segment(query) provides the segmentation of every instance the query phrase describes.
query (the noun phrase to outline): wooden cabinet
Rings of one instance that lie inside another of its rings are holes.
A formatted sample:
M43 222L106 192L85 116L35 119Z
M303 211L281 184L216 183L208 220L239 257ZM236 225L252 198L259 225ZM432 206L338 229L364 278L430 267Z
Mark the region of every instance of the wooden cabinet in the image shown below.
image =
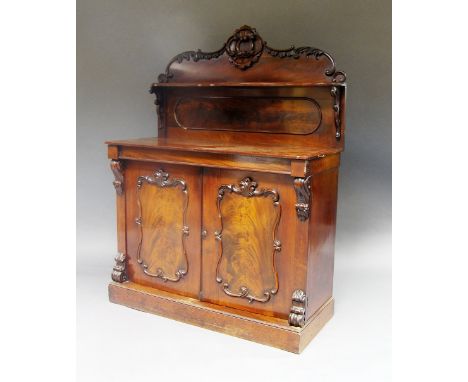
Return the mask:
M235 32L221 50L211 53L187 52L175 57L150 90L155 94L158 117L158 137L107 142L117 197L118 254L109 287L110 301L299 353L333 314L332 282L339 160L344 140L345 74L335 69L335 63L327 53L313 48L293 48L281 51L270 49L254 29L244 26Z

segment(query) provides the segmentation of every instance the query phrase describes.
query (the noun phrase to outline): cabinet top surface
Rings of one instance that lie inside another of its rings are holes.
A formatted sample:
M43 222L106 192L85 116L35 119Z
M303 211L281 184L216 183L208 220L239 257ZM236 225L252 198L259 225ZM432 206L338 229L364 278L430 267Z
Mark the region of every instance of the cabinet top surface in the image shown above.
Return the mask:
M225 142L221 141L219 137L194 140L195 139L186 140L179 138L162 138L152 137L150 138L144 138L124 140L113 140L105 142L107 145L148 149L170 150L214 153L223 154L278 158L307 160L321 156L333 154L342 151L342 149L329 147L310 147L285 145L280 143L276 144L271 143L265 144L260 143L250 144L240 140L231 139Z

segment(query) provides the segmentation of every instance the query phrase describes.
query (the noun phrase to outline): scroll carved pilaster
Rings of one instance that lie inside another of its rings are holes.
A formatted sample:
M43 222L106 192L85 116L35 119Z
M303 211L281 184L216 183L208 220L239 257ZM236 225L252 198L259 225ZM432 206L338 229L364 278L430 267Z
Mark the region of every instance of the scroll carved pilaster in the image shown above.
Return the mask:
M112 172L113 172L115 180L113 182L114 187L118 196L123 195L123 183L124 179L122 170L123 168L122 162L117 160L111 160L110 164Z
M297 215L300 221L304 221L308 219L310 215L311 192L310 187L310 182L311 176L304 178L294 178L294 186L296 194L296 202L295 206Z
M302 290L298 289L293 292L292 297L292 304L289 316L288 321L291 326L303 327L305 323L306 310L307 300L306 293Z
M113 271L111 276L113 281L121 283L127 281L128 279L126 272L126 256L124 253L120 253L115 259L115 264L113 268Z

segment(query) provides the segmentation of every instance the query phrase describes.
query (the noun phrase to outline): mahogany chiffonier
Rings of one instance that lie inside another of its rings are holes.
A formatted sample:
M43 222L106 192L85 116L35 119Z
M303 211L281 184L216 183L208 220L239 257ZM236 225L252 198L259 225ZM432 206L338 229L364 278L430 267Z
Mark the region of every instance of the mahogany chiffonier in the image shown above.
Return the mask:
M214 52L188 51L175 56L149 91L155 95L158 120L157 138L148 138L107 142L117 199L118 253L109 286L110 301L130 307L294 352L299 353L334 314L332 291L336 218L338 170L344 143L346 75L337 69L331 55L319 49L303 47L280 50L271 48L253 28L244 25L236 31L219 50Z

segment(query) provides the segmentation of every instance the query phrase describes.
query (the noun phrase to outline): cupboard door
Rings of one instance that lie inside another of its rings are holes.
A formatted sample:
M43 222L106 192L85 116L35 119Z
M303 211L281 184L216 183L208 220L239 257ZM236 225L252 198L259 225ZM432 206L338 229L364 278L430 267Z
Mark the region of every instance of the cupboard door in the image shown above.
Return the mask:
M181 166L153 163L129 162L126 169L127 221L127 248L129 260L129 279L137 283L198 298L200 274L200 255L201 251L200 236L201 206L201 170L195 167Z
M202 299L217 304L279 317L286 317L290 310L292 287L289 277L294 278L296 271L294 261L296 257L306 256L306 248L295 244L296 221L295 219L293 178L287 176L241 171L231 171L212 169L205 169L203 179L203 227L207 231L203 242L202 277Z

